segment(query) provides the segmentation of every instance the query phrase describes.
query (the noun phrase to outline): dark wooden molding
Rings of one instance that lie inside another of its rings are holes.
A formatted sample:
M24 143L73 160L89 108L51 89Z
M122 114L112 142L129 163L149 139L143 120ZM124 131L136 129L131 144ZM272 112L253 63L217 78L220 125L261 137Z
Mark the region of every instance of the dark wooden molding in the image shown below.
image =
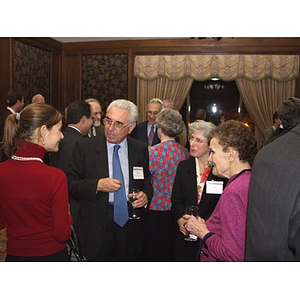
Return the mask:
M126 53L130 50L135 54L151 54L155 55L162 54L224 54L300 54L300 38L241 38L227 37L220 40L211 38L199 39L184 38L141 40L102 41L98 42L70 43L62 44L62 47L66 54L70 51L79 51L83 54L114 52L112 53Z

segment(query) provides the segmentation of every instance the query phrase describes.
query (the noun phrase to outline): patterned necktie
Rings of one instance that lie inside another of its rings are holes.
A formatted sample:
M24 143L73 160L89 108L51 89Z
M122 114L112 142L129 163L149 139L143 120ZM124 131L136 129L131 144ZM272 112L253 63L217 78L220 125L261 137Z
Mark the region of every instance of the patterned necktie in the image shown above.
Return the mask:
M151 146L152 146L153 139L155 134L154 127L154 125L152 125L151 128L148 138L148 145Z
M121 187L118 191L114 192L114 220L118 225L122 227L125 225L129 218L128 214L127 199L125 191L125 187L124 180L122 172L121 167L118 151L120 149L120 145L115 145L114 147L113 160L113 178L120 180L122 182L122 186Z

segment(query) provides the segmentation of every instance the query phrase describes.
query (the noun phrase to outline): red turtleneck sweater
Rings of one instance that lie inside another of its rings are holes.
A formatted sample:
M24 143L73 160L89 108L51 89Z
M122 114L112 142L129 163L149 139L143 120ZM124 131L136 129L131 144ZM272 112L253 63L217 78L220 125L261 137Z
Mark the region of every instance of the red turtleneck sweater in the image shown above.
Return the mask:
M5 225L7 232L7 253L11 255L20 256L43 256L53 254L63 250L70 235L71 231L70 226L71 218L68 211L68 191L66 175L59 169L47 165L39 161L15 161L10 159L0 164L0 219L2 214L3 219L0 224ZM22 157L34 157L43 159L46 152L44 148L36 144L28 142L21 142L15 155Z

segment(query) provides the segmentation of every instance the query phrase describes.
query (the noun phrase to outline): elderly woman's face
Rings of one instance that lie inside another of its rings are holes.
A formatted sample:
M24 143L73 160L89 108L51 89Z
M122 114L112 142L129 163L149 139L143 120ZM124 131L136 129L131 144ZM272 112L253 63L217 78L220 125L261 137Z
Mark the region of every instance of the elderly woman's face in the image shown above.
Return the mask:
M223 147L219 144L219 140L216 138L212 138L210 142L210 155L208 161L212 163L213 167L213 174L220 177L230 178L229 170L230 166L229 161L229 156L228 152L223 152Z
M208 145L208 141L206 137L203 135L201 131L195 131L195 132L190 134L189 136L190 150L190 156L198 158L208 153L209 149Z

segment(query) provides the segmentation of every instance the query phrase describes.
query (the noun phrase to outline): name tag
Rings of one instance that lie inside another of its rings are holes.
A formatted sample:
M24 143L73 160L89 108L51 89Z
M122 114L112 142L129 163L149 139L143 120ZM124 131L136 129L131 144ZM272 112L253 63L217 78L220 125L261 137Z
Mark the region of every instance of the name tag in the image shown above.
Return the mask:
M143 167L133 167L133 177L135 180L138 179L144 179L144 176Z
M206 181L206 193L209 194L222 194L223 190L223 182L221 181Z

